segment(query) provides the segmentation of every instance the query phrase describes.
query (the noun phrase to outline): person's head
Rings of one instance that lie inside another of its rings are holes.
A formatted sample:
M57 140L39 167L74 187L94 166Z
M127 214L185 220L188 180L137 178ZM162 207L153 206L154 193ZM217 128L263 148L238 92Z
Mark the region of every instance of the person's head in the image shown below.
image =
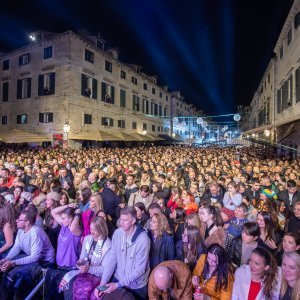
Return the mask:
M6 224L10 225L13 231L16 227L15 218L15 213L13 208L11 204L7 203L5 203L5 198L4 200L2 195L1 197L0 206L0 229L3 230L3 229Z
M69 197L67 192L63 191L60 193L59 205L61 206L66 205L69 203Z
M163 174L159 174L157 177L157 181L161 184L163 184L165 182L166 178L167 177Z
M148 197L150 193L150 189L148 185L142 185L140 188L140 194L142 198L144 198Z
M217 279L216 278L215 291L218 291L222 289L227 289L228 285L228 278L230 274L232 275L231 267L229 261L228 257L223 247L222 247L218 244L213 244L209 246L207 250L207 254L203 270L201 275L205 278L210 274L216 275Z
M271 214L268 212L262 211L264 212L259 212L257 216L257 221L258 225L260 228L260 230L265 230L263 231L269 232L272 228L273 225L272 218Z
M80 196L79 198L82 203L85 204L89 201L92 194L92 192L90 188L83 188L82 190L81 188Z
M170 234L171 232L168 221L165 215L161 213L155 213L150 219L150 227L151 231L158 237L161 238L164 233L168 233Z
M299 201L295 203L293 207L293 212L295 217L300 219L300 201Z
M263 291L265 296L270 297L273 291L273 286L277 273L277 266L276 261L272 255L264 248L259 247L253 250L249 262L250 270L251 274L251 278L256 279L261 279L264 285Z
M283 237L282 243L282 247L285 253L286 252L291 252L298 251L300 248L300 234L292 232L286 232Z
M97 181L97 175L93 172L91 172L88 177L88 181L91 183L93 183Z
M240 205L236 206L234 213L235 217L238 219L242 219L246 218L248 212L248 208L246 204L242 202Z
M94 211L100 211L98 210L103 209L103 204L101 195L99 193L95 193L90 196L90 208Z
M140 202L136 202L138 203L135 203L134 207L136 211L136 215L138 220L142 219L142 217L146 212L146 208L144 204L145 203Z
M199 210L199 216L201 221L206 224L212 222L216 225L218 226L222 226L223 224L222 218L220 214L220 212L218 208L212 205L204 204Z
M36 213L32 212L33 211L27 210L28 211L23 210L20 215L16 221L17 221L17 228L20 229L25 229L34 225L36 221Z
M18 177L22 177L25 171L24 172L24 167L20 166L16 169L16 176Z
M289 194L294 194L297 190L297 184L295 180L293 180L291 179L287 181L287 189Z
M200 232L201 224L201 222L199 217L197 213L193 213L188 215L187 214L185 221L186 226L193 226L197 227Z
M220 187L218 183L216 182L212 182L209 184L209 188L211 195L218 195L220 192Z
M46 202L45 200L46 206L46 208L51 209L57 207L59 205L60 195L56 192L49 192L46 197Z
M150 218L156 213L160 213L162 212L161 210L161 206L160 208L159 204L155 203L152 203L149 207L148 209Z
M136 211L134 207L133 207L127 206L129 207L122 208L120 212L120 217L119 222L120 226L125 233L130 232L132 231L135 225L136 221Z
M156 285L159 290L163 291L167 291L172 285L174 275L173 274L170 268L164 266L160 266L160 265L156 267L154 271L154 280Z
M174 220L174 221L176 224L184 222L186 217L186 213L184 209L179 207L175 208L173 213L172 213Z
M106 214L104 210L99 210L96 215L97 217L101 217L107 222L108 219Z
M260 182L258 178L254 178L251 183L252 190L257 192L258 191L260 190L260 186L261 186Z
M68 227L66 226L70 226L75 216L75 209L73 208L68 207L64 209L61 214L62 224L62 225Z
M237 184L233 181L231 181L227 184L227 188L228 192L233 193L235 193L237 190Z
M288 287L289 286L293 288L292 297L289 299L299 299L300 291L300 254L296 252L285 252L283 256L282 265L282 280L281 297L285 294Z
M135 176L132 174L128 174L126 178L126 184L129 186L133 185L134 183Z
M144 182L148 180L149 178L150 177L148 172L144 171L141 173L141 180Z
M257 240L260 235L260 229L257 223L255 222L247 222L243 225L242 230L242 243L247 244L252 244Z
M90 233L94 240L96 240L100 239L105 240L108 236L108 228L106 222L102 217L98 216L92 220L92 221L90 225Z
M15 199L19 199L21 195L21 194L23 191L23 187L21 186L17 186L19 187L15 187L14 191L14 195Z

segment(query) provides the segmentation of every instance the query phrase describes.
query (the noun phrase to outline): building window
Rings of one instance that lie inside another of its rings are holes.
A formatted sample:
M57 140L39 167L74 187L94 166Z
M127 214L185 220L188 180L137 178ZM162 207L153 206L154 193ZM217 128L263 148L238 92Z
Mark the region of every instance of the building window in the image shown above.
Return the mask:
M154 116L158 116L158 105L156 102L154 105Z
M164 117L168 116L167 115L167 107L164 107Z
M154 133L155 129L155 125L152 125L152 130Z
M42 123L49 123L53 122L53 113L49 112L45 113L39 113L39 122Z
M97 99L97 80L91 77L84 74L82 74L81 93L84 96L90 98Z
M39 75L38 90L38 96L43 96L48 95L55 94L55 73L49 73L47 74Z
M146 131L147 129L147 124L145 123L143 123L143 131Z
M2 123L1 121L2 125L7 125L8 123L8 117L7 116L3 116L1 117L2 121Z
M17 124L27 124L27 114L20 114L22 115L17 115Z
M136 122L132 122L132 128L133 130L137 129L137 123Z
M145 114L149 114L149 101L147 99L143 99L142 110L143 113Z
M101 101L112 104L114 104L114 88L113 86L108 84L104 82L102 82L101 86L102 88Z
M92 124L92 115L90 114L84 114L84 124Z
M283 56L283 44L280 49L280 60Z
M19 65L24 65L29 64L30 60L30 54L28 53L26 54L25 54L19 57Z
M120 107L126 107L126 91L121 89L120 90Z
M126 79L126 72L122 70L121 69L120 76L122 79Z
M113 119L111 118L106 117L102 117L102 125L105 126L113 127Z
M146 90L148 89L147 83L143 83L143 89Z
M291 43L292 39L292 28L290 28L290 29L287 36L287 44L289 45Z
M139 97L137 95L133 95L132 102L132 109L135 111L139 111L140 109L139 104L140 106L139 101Z
M94 53L86 49L85 50L85 60L91 63L94 63Z
M121 128L125 128L125 120L118 120L118 127Z
M300 68L298 68L295 73L295 90L296 102L300 102ZM299 13L299 17L300 19L300 15Z
M163 106L159 105L159 116L162 116L162 107Z
M155 94L156 93L155 88L152 88L152 94Z
M7 102L8 101L9 93L9 82L4 82L2 85L2 100L3 102Z
M9 68L10 61L7 59L8 60L4 60L3 63L3 71L6 70L10 69Z
M166 96L166 101L168 101L168 96Z
M298 12L294 19L294 28L297 29L300 24L300 12Z
M52 57L53 55L53 47L51 46L44 48L44 59L47 59Z
M31 78L23 78L25 79L21 79L17 80L17 99L23 99L30 98L31 96Z
M105 61L105 70L111 72L112 72L112 63L106 60Z
M162 98L162 92L160 92L159 95L160 98Z
M131 82L136 85L137 85L137 78L132 76L131 78Z

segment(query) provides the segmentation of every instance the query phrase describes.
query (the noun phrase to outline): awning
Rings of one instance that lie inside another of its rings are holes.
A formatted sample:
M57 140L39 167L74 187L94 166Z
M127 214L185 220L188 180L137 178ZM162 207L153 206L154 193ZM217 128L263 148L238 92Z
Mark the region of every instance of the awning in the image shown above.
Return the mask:
M1 133L0 134L0 140L5 143L38 143L42 142L51 141L51 139L47 136L35 133L26 132L21 130L15 129L13 129L13 130Z
M95 132L78 133L78 134L70 132L67 137L71 140L82 140L101 141L117 141L121 140L121 138L117 136L100 130Z
M295 132L295 123L291 123L288 127L289 128L285 128L286 130L283 129L282 131L283 131L281 135L277 137L277 143L279 143L285 139L289 136L294 132Z
M125 132L121 132L117 133L118 137L119 135L121 139L123 141L138 141L139 139L138 137L133 135L134 134L123 133Z
M176 139L171 136L167 134L159 134L158 136L165 140L169 142L175 142L178 140Z
M159 141L163 140L163 139L155 135L149 134L150 133L142 134L136 133L141 137L139 138L143 141Z

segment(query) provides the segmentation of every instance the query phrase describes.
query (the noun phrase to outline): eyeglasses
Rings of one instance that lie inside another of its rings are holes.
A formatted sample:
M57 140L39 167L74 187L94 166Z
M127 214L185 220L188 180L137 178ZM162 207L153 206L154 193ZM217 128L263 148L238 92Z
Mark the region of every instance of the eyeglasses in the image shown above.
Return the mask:
M19 222L23 221L24 222L28 221L26 220L18 219L15 221Z

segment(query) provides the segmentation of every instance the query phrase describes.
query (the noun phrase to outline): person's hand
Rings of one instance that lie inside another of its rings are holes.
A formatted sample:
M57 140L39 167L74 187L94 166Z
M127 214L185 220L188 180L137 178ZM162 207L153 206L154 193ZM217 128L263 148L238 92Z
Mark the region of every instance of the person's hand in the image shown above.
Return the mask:
M118 289L118 287L117 283L112 282L105 285L108 286L108 289L105 290L104 293L108 294L113 292Z
M96 299L100 299L101 296L105 294L104 293L103 291L99 291L97 288L97 286L94 290L94 297L95 295ZM101 287L101 284L100 285Z
M192 278L192 283L194 287L198 286L200 282L200 280L199 276L194 275Z
M124 203L120 203L119 206L121 208L125 208L126 204Z
M12 260L8 260L4 262L1 266L1 270L2 272L6 272L15 266L15 264Z
M268 247L272 249L276 249L277 247L276 243L271 239L267 239L269 240L265 240L267 241L265 242Z
M193 297L193 299L198 300L203 300L204 298L204 294L203 293L201 294L195 294L194 292Z
M71 203L66 205L70 208L76 208L79 206L75 203Z
M80 273L87 273L89 269L89 264L87 264L83 266L77 266L77 268L78 268Z

